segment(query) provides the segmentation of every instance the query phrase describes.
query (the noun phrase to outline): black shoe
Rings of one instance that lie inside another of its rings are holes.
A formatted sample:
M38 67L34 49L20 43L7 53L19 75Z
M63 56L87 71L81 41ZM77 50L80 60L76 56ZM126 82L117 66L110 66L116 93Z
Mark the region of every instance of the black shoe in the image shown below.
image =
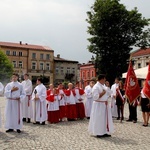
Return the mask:
M87 117L87 119L90 119L90 117Z
M7 129L9 130L6 130L6 132L13 132L15 130L11 129Z
M45 121L41 123L41 125L45 125Z
M27 123L30 123L30 119L29 117Z
M26 118L23 118L22 121L25 122L26 122Z
M109 134L104 134L104 137L111 137L111 135Z
M99 138L103 138L105 136L103 135L98 135L95 137Z
M21 133L21 130L19 129L17 129L17 133Z
M144 124L142 125L145 127L149 126L148 125L147 123L146 125Z
M120 117L117 117L117 120L120 120Z
M125 121L129 122L133 122L132 121L131 119L129 119Z
M133 120L133 123L137 123L137 121L135 120Z
M32 124L40 124L40 122L35 122Z

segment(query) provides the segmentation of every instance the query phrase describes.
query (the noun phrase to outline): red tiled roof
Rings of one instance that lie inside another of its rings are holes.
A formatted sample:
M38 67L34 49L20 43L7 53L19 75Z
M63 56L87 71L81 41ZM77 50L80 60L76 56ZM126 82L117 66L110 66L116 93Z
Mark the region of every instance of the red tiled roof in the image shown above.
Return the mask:
M5 42L0 42L0 46L12 47L21 48L35 49L38 50L44 50L53 51L50 47L46 46L37 45L33 45L25 43L26 44L21 43L17 43Z
M131 54L132 57L134 57L146 55L150 55L150 48L146 49L141 49L132 53Z

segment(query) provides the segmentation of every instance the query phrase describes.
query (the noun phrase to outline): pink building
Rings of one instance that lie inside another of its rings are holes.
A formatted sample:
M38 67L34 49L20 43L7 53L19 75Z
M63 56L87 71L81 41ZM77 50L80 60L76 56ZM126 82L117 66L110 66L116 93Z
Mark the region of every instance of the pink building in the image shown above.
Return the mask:
M83 88L88 85L91 78L96 77L96 70L93 62L91 61L89 61L89 62L85 64L86 63L81 64L80 67L80 84L82 85L79 85Z

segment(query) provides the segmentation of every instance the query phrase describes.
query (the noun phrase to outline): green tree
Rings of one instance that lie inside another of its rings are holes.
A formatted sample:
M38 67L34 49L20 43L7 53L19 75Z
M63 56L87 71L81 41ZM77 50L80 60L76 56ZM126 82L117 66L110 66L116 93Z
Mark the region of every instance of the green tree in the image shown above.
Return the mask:
M98 68L98 73L105 73L108 79L112 84L113 81L116 76L120 77L122 73L127 71L127 61L129 58L129 53L132 49L132 46L143 44L147 45L147 41L148 29L146 33L144 30L144 27L149 25L149 19L142 18L142 14L138 13L137 7L130 11L128 10L127 10L125 6L118 1L120 0L96 0L94 4L92 5L91 10L87 12L88 17L89 18L85 20L89 23L88 30L89 35L90 33L90 38L88 38L90 45L88 46L88 50L93 53L96 54L95 61L95 67Z
M4 54L2 50L0 48L0 81L4 83L8 82L9 80L10 82L10 78L13 72L13 66L11 62L9 61L8 57Z

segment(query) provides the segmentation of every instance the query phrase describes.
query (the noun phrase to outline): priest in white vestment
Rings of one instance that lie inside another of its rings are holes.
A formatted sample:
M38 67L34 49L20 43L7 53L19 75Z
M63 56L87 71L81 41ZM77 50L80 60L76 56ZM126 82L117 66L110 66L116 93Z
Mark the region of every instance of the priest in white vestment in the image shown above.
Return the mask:
M24 81L22 83L24 90L26 94L26 96L24 100L23 99L22 107L22 111L23 121L26 121L27 123L31 123L30 122L33 117L32 103L31 99L32 89L32 83L30 79L29 80L29 76L30 75L26 74L24 76Z
M93 98L93 103L91 113L89 124L88 130L90 134L95 135L98 137L108 137L112 135L110 135L114 130L112 119L111 109L108 105L108 100L107 102L108 96L107 89L104 85L105 81L105 77L104 75L100 75L99 74L98 79L97 83L94 86L92 90Z
M47 120L47 110L46 103L47 91L45 86L43 85L42 80L43 79L39 78L37 80L37 85L33 91L32 96L32 100L34 104L33 115L34 120L34 124L38 124L45 125L45 121Z
M6 118L5 127L7 129L6 132L10 132L14 131L15 128L19 134L20 133L23 125L22 118L22 109L21 104L25 97L25 93L23 89L23 86L16 80L18 80L18 76L17 74L13 74L12 77L12 82L8 83L5 88L4 95L6 99L6 103L5 114Z
M95 81L93 80L91 81L90 81L89 85L86 86L84 91L85 93L85 114L88 120L89 119L90 119L91 110L93 102L92 89L95 83Z

